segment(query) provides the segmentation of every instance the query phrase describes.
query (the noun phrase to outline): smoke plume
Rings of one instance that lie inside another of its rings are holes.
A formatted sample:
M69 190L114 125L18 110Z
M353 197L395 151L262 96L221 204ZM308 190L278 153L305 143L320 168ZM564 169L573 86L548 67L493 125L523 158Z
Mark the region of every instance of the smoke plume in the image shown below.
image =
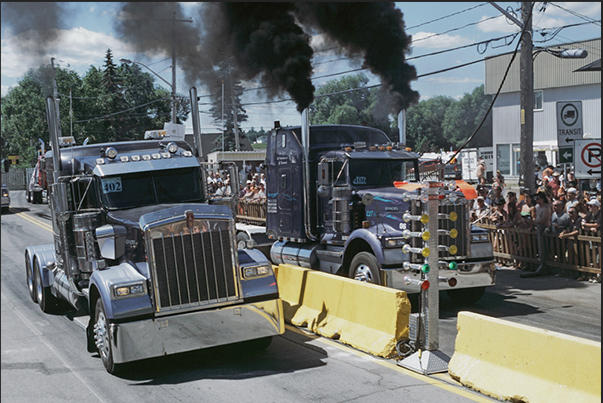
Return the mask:
M296 15L301 22L324 33L333 41L342 47L345 54L350 57L364 57L364 67L369 68L372 73L380 76L382 82L393 96L398 110L403 109L418 101L419 93L410 89L410 82L417 79L416 69L405 62L405 54L410 52L411 37L404 32L403 12L395 8L395 3L368 2L336 3L319 2L315 3L298 3L298 10Z
M10 26L12 32L19 41L19 46L30 54L35 57L41 58L53 50L53 46L59 38L60 34L60 23L65 14L63 4L59 3L51 2L29 3L31 2L2 2L1 11L1 15L2 25Z

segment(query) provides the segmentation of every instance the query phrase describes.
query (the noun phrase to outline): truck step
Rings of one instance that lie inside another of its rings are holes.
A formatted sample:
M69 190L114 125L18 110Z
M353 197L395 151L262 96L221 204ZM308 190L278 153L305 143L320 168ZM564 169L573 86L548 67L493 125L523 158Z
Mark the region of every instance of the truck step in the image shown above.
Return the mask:
M85 315L81 316L77 316L73 318L73 321L79 326L85 330L86 330L90 320L90 316L88 315Z

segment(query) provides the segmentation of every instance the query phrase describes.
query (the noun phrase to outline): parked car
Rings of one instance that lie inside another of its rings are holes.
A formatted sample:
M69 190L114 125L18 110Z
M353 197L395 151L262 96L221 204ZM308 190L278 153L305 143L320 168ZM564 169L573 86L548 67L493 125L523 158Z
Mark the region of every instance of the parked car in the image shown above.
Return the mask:
M2 212L3 212L7 211L10 205L10 199L8 187L4 184L2 184L1 189L1 206Z

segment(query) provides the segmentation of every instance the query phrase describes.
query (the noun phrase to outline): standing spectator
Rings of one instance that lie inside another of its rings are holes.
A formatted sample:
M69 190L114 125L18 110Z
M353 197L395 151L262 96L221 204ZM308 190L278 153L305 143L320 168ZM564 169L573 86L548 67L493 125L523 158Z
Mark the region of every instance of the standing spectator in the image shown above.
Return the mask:
M501 191L506 186L505 183L504 177L501 172L500 170L497 170L496 176L494 180L494 184L496 185L497 184L501 187Z
M478 196L482 196L484 200L485 205L489 208L491 205L491 201L488 197L488 191L486 187L482 185L478 185L476 189ZM476 202L474 202L473 209L477 208L478 204L476 199Z
M538 252L539 265L535 272L531 273L522 273L521 277L529 277L546 274L547 273L547 269L545 265L545 259L546 253L544 235L545 229L551 224L551 208L545 192L540 191L532 197L536 203L536 217L534 221L537 230Z
M486 172L486 165L482 157L479 157L476 169L476 174L479 186L480 185L484 185L486 182L485 174Z
M516 223L518 220L518 214L519 212L517 200L516 193L510 190L507 194L508 201L505 205L505 209L508 215L509 221L511 223Z
M556 234L560 234L562 231L566 230L569 225L570 218L568 214L563 210L563 204L557 200L552 203L553 211L551 218L551 224L550 231Z
M266 182L265 175L264 173L261 173L260 178L260 184L261 182L264 186L264 187L266 186Z
M557 199L559 190L560 190L561 186L560 177L560 173L555 171L552 175L553 180L549 182L549 185L551 189L551 193L553 198Z
M588 205L589 211L586 216L582 222L582 228L586 235L595 236L596 234L600 236L601 213L600 208L600 202L596 198L585 203Z
M568 189L571 187L575 188L576 190L578 187L578 180L575 178L574 173L573 171L569 171L566 176L566 185Z
M488 218L496 225L499 226L509 222L508 218L509 218L507 213L504 209L505 201L503 197L500 197L494 200L494 207L492 210L492 212Z
M260 202L265 202L266 200L265 186L264 184L260 182L259 185L259 190L257 194L257 197Z
M577 199L577 189L573 187L567 188L566 195L565 208L568 213L571 208L576 206L579 202Z
M569 209L568 215L570 219L568 225L559 235L560 239L578 236L580 230L582 226L582 219L579 215L576 209L573 207Z
M477 197L476 204L472 209L471 212L471 219L473 223L474 223L480 220L489 215L489 209L487 205L485 204L485 200L484 196L480 195Z

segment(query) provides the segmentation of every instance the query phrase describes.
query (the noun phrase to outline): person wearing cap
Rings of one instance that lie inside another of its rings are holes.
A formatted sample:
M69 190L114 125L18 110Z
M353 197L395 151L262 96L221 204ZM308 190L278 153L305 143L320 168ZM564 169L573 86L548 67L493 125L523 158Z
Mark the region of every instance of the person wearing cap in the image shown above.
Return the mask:
M492 212L488 218L496 225L499 226L504 224L508 222L509 218L508 213L504 210L505 202L504 197L500 197L494 200L494 207L492 210Z
M589 209L589 211L586 216L582 222L582 228L585 232L586 235L600 234L601 215L600 206L600 202L596 199L592 199L586 203Z
M558 197L558 193L561 187L560 177L560 173L558 172L553 172L552 176L552 180L548 183L551 189L551 193L554 199Z
M571 187L566 190L566 194L565 209L568 213L569 215L569 210L573 207L575 207L579 202L577 199L577 189L573 187Z
M471 214L471 218L473 222L475 222L484 218L484 217L488 216L489 212L489 208L488 207L485 203L485 199L483 195L479 195L476 200L476 203L472 209Z

